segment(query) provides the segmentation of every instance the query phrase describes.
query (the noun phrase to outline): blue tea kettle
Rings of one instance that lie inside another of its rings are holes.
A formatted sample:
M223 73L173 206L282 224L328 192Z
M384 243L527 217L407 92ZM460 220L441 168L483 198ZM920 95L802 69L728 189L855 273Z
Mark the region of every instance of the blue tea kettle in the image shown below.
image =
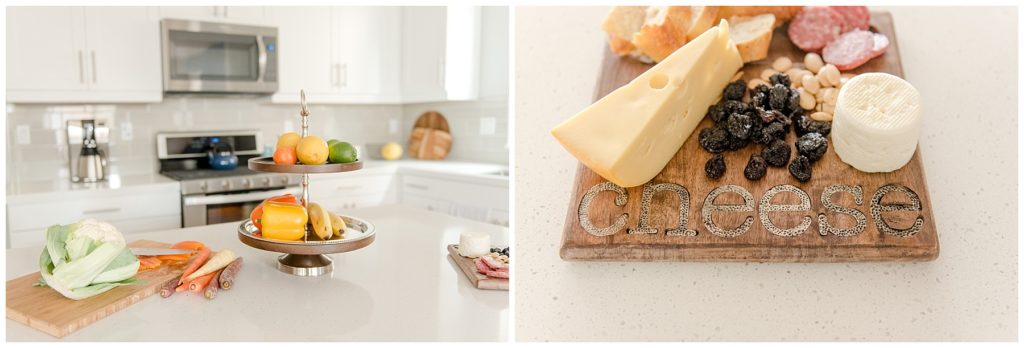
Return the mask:
M207 153L210 166L214 169L219 170L231 170L236 168L238 164L238 158L234 153L233 148L230 144L219 142L219 138L214 138L210 148Z

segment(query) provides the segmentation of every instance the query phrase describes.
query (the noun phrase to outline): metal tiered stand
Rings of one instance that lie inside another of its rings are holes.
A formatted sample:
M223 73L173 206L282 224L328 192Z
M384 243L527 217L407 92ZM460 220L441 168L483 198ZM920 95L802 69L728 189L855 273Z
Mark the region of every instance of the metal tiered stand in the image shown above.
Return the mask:
M323 254L342 253L357 250L369 245L375 240L375 227L370 223L359 218L338 214L346 222L346 231L357 231L362 233L354 238L341 238L334 236L324 241L312 233L312 226L307 223L305 235L301 241L283 241L264 238L251 220L247 219L240 224L237 237L245 244L262 250L285 253L278 258L278 269L283 272L299 276L318 276L328 274L333 271L332 259ZM297 164L285 165L275 164L272 157L259 157L248 160L248 168L255 171L264 172L302 174L301 204L308 209L309 174L346 172L362 169L363 165L361 161L349 163L310 165ZM308 120L309 112L304 91L300 91L301 103L302 137L306 137L308 132Z

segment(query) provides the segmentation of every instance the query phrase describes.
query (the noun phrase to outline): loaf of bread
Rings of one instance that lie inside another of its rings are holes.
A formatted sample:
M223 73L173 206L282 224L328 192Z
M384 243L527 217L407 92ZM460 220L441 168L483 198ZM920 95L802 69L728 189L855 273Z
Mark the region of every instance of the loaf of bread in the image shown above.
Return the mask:
M730 30L730 38L735 44L744 63L763 59L767 57L768 52L772 37L773 32L777 21L774 15L769 13L749 17L743 16L735 16L728 19Z
M721 19L729 19L733 17L751 17L763 14L772 14L775 18L775 27L780 26L791 19L804 8L802 6L720 6L717 15L715 22Z
M799 6L615 6L602 22L602 28L608 35L610 50L621 56L630 56L645 63L659 62L689 41L697 37L723 18L729 21L732 29L731 36L745 62L757 60L765 58L771 41L772 30L791 18L803 8Z

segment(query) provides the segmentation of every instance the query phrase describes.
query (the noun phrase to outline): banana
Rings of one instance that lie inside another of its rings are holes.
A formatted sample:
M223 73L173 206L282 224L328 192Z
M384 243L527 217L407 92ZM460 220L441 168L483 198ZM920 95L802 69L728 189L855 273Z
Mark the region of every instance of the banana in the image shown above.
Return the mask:
M328 212L331 222L333 229L333 233L335 237L342 238L346 228L346 224L342 218L332 212Z
M328 211L322 206L316 203L312 202L308 206L308 210L309 218L313 227L314 233L323 240L326 240L330 238L333 232L332 222Z

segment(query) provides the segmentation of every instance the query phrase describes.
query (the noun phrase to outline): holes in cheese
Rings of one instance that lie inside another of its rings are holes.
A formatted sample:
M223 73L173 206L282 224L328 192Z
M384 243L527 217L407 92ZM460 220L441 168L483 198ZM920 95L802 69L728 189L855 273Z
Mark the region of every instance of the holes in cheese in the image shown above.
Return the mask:
M719 25L706 31L624 86L617 89L554 128L552 133L565 149L594 172L619 186L630 187L642 185L656 176L678 151L697 126L710 105L718 100L722 91L732 77L743 65L735 44L730 40L728 24L723 20Z

